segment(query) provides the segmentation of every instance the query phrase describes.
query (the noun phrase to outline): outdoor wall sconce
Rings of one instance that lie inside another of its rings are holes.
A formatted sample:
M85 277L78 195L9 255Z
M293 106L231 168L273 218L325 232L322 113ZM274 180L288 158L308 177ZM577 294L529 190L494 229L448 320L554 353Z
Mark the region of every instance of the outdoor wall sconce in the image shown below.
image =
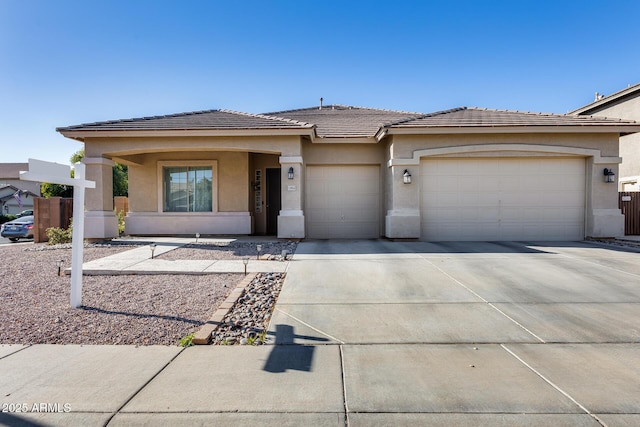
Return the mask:
M615 179L615 174L612 169L605 168L604 171L604 178L605 182L610 183L616 182Z
M249 261L249 257L243 257L244 271L245 277L247 274L247 265Z
M55 262L58 268L58 276L62 275L61 274L61 269L63 265L64 261L65 260L59 260Z
M154 259L154 252L156 248L157 245L154 243L153 243L149 245L151 252L151 259Z
M407 169L405 169L403 175L403 180L404 184L411 184L412 180L412 176L411 175Z
M288 170L288 179L292 180L293 178L294 180L294 168L292 167L291 166Z

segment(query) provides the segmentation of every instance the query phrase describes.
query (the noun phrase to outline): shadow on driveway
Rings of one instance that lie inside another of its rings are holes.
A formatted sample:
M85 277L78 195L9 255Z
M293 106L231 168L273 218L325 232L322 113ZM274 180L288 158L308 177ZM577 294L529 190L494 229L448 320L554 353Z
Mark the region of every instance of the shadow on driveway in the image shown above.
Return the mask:
M276 325L275 342L263 369L265 371L275 373L283 373L289 370L294 370L311 372L315 347L310 345L303 345L294 343L295 338L299 338L323 342L327 342L327 339L316 337L295 335L293 327L289 325L280 324Z

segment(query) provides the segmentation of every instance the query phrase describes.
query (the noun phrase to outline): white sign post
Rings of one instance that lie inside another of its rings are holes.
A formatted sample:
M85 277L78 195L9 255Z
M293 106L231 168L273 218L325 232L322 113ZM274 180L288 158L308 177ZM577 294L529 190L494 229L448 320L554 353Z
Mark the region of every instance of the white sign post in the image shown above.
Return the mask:
M72 254L71 281L71 308L79 308L82 303L82 278L84 227L84 212L85 188L95 188L95 181L85 180L85 165L81 163L75 163L75 177L71 179L69 166L32 159L29 159L29 171L20 171L20 179L30 181L45 182L74 186L73 211Z

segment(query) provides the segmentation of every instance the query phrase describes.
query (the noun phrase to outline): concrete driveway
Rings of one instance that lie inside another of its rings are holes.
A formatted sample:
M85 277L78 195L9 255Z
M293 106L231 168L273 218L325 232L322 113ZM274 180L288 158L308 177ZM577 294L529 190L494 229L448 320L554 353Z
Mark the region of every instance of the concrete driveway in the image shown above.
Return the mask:
M278 343L304 347L326 344L339 346L343 372L347 417L352 424L530 425L640 425L640 254L630 250L609 248L588 243L404 243L381 241L313 241L300 243L277 305L271 327Z
M42 345L0 345L0 425L135 425L368 426L372 425L503 426L640 426L640 253L579 242L562 244L484 243L403 243L383 241L309 241L300 244L292 261L270 325L277 345L169 347Z

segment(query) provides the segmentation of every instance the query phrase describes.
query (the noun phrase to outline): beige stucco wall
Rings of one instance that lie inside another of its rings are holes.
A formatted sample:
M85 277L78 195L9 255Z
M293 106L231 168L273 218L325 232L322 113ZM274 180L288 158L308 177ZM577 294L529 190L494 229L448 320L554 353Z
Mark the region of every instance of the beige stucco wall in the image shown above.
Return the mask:
M378 143L364 143L354 144L340 143L304 142L302 148L303 157L305 165L358 164L383 164L385 160L384 144Z
M118 221L113 209L113 179L112 168L114 164L111 160L101 157L95 157L85 156L83 162L85 165L85 178L96 183L95 188L86 189L85 194L85 205L86 211L84 225L84 229L85 237L89 239L98 239L116 237L118 234Z
M618 134L598 134L488 134L450 135L393 135L388 145L388 160L391 164L387 177L387 203L386 222L387 236L395 238L419 238L420 208L419 161L422 156L433 155L433 152L423 150L445 149L453 147L453 149L434 151L440 156L450 157L489 156L578 156L587 159L586 198L586 224L585 237L613 237L623 235L623 218L618 208L616 185L604 183L603 168L610 168L617 172L618 164ZM406 185L402 183L402 172L407 168L412 175L414 184ZM492 146L490 150L484 147Z
M620 137L620 156L622 159L617 177L620 182L619 191L640 191L640 150L640 134L637 133ZM635 98L623 99L619 102L612 105L607 105L595 111L588 112L589 115L630 120L640 121L640 93ZM630 183L625 185L625 181ZM635 180L636 184L632 184Z
M495 144L515 144L559 146L600 150L602 156L618 156L617 134L540 134L530 133L528 134L480 134L458 135L394 135L390 148L393 158L407 158L412 157L414 151L422 149L472 145Z
M96 137L86 139L85 152L87 157L109 159L129 165L129 214L126 221L126 231L135 234L162 234L159 230L189 234L193 232L247 234L253 232L250 208L251 174L249 160L250 153L267 153L276 156L299 156L301 151L300 136L275 136L271 135L227 137L193 137L177 136L155 137L133 137L124 133L122 138ZM210 213L186 214L161 212L161 196L158 162L198 162L215 160L215 197L217 211ZM88 208L106 205L106 196L110 191L104 177L97 177L97 184L103 189L100 193L101 202L91 201L87 204Z
M621 99L619 102L599 108L595 111L591 111L587 114L595 116L633 120L640 121L640 93L635 98L625 99Z
M87 157L103 157L127 164L129 168L129 181L130 211L135 212L148 212L157 211L158 197L157 161L198 160L218 160L218 207L220 212L249 211L249 197L248 152L261 153L271 153L277 155L300 155L301 145L299 136L260 136L258 137L164 137L153 138L149 137L137 138L128 137L118 138L88 138L85 143L85 153Z
M529 134L408 135L393 135L378 143L328 143L318 139L314 142L291 136L232 137L92 138L87 141L85 149L87 157L111 159L128 164L131 223L135 225L132 232L158 234L156 230L161 227L171 234L172 228L190 233L194 231L248 234L266 229L264 210L262 216L255 215L254 195L251 185L256 168L261 168L266 179L266 167L282 168L282 210L278 219L279 237L304 238L304 184L305 168L310 165L379 165L381 190L380 207L381 230L386 230L387 236L397 238L420 238L419 155L416 151L450 147L459 147L447 156L523 155L523 153L513 154L514 147L526 147L524 155L559 155L564 147L587 160L587 235L601 237L618 235L620 213L617 209L617 190L614 185L604 183L602 173L604 167L613 168L617 174L618 134ZM216 161L217 212L203 215L168 215L159 211L159 162L209 161ZM92 174L103 190L97 199L88 198L88 210L107 207L108 185L104 167L94 167ZM408 168L413 176L413 185L402 184L402 174ZM290 164L296 171L295 180L287 180L286 174ZM490 155L476 148L494 144ZM213 224L206 218L217 215Z
M147 137L128 137L124 136L120 138L107 137L93 138L88 138L85 143L85 155L91 157L102 157L113 158L122 163L137 162L139 154L166 152L238 151L268 153L282 155L300 155L301 145L299 136L266 136L244 137L159 137L155 138Z
M129 195L130 203L129 208L131 212L158 212L158 187L161 183L158 174L158 163L163 161L178 162L188 165L190 161L217 160L217 175L214 179L214 186L217 190L218 212L229 212L248 211L249 184L248 167L248 153L236 152L193 152L189 153L181 152L179 153L158 153L145 155L143 165L129 165Z

